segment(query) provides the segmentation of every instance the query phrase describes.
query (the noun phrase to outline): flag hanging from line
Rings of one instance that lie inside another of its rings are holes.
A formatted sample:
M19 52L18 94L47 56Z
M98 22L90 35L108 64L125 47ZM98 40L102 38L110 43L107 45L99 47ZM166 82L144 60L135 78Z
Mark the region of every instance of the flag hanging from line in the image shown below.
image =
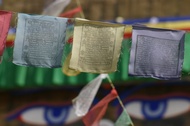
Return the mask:
M75 14L76 14L82 11L82 8L80 7L76 7L78 8L75 8L71 10L61 14L60 13L60 17L62 17L73 18Z
M72 0L56 0L53 2L48 6L47 5L47 9L46 7L42 13L42 15L57 16L59 16L61 13L65 8L71 1Z
M70 44L73 43L74 29L74 19L73 18L69 18L67 23L66 32L66 37L65 41ZM70 49L69 51L71 51Z
M185 31L173 30L166 29L152 28L140 25L133 25L132 38L132 45L130 55L129 71L129 75L136 76L147 77L151 77L159 79L179 79L181 76L182 67L183 63L184 55L184 45Z
M19 13L18 16L18 21L15 41L14 46L13 63L18 65L29 66L43 67L52 68L61 67L62 65L61 61L62 59L63 54L63 50L65 42L66 28L67 18L62 18L47 16L35 15L31 15Z
M70 19L72 18L68 19L66 30L66 37L65 41L66 43L64 51L63 55L64 54L63 58L64 57L63 61L64 59L64 62L62 68L62 72L68 76L75 76L79 74L80 74L80 72L70 68L69 66L71 57L71 52L73 39L74 23L74 19Z
M89 109L91 106L96 94L97 94L97 92L102 82L102 80L106 78L107 74L102 74L100 75L90 82L81 90L79 94L73 101L73 105L75 109L75 112L77 116L82 116L86 115L86 114L89 110Z
M5 50L6 40L8 33L10 25L11 18L12 16L12 12L6 11L0 11L0 57L3 56L4 48Z
M69 67L71 55L71 53L69 53L65 59L64 61L64 65L62 67L62 71L65 75L70 76L76 76L80 74L80 72L73 69L70 69Z
M109 102L110 102L115 99L118 95L116 90L114 89L112 89L112 91L98 103L85 115L82 119L85 125L86 126L98 126L100 121L104 115L107 109Z
M124 109L122 113L117 120L114 126L134 126L132 122L130 117L125 109Z
M73 42L72 54L70 63L69 67L76 70L83 72L96 73L106 73L115 72L117 69L117 63L120 55L121 47L121 43L122 43L125 26L126 25L118 24L114 24L102 22L85 20L86 19L75 19L74 35Z

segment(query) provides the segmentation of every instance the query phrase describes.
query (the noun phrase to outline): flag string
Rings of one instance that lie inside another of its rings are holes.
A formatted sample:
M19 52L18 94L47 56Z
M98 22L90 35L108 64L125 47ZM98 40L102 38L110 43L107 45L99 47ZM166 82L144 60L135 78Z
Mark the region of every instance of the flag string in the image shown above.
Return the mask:
M82 6L81 5L80 0L76 0L78 8L79 7L81 7L81 11L80 14L82 18L86 18L85 17Z
M118 94L117 96L117 100L118 98L119 103L123 109L124 111L125 109L124 105L120 97L119 96ZM110 77L109 76L108 74L107 77L107 78L112 88L115 89L115 87Z
M127 116L128 114L128 113L125 107L124 106L124 105L121 99L117 93L117 98L119 102L119 103L123 109L124 111L125 109ZM113 88L111 89L115 89L115 87L110 77L109 76L108 74L107 77L107 78L109 82L111 87ZM129 116L130 122L131 123L127 125L129 126L134 126L133 122L131 120Z

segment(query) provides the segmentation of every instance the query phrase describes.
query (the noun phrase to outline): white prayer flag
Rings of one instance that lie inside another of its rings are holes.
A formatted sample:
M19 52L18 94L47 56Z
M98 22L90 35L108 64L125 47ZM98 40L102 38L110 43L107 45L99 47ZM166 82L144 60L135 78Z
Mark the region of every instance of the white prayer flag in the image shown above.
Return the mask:
M72 0L55 0L53 3L48 6L46 7L48 8L45 8L42 14L43 15L58 16L61 14L61 13L65 8L71 1Z
M86 115L89 110L89 109L100 86L102 82L102 80L106 78L107 76L107 74L102 74L100 75L93 80L84 87L79 94L74 100L73 98L73 105L75 109L75 112L77 116L82 116Z

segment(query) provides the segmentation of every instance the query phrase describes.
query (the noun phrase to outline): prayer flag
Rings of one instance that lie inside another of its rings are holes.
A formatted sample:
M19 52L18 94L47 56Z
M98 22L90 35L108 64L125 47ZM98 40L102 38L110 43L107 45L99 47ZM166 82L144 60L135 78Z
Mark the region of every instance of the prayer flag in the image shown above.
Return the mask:
M62 71L65 75L70 76L78 76L76 75L80 74L80 72L73 69L70 69L69 67L71 55L71 53L69 53L64 62L64 65L62 67Z
M4 49L6 44L6 40L8 33L10 25L11 18L12 16L12 12L4 11L0 11L0 57L3 56Z
M75 14L76 14L82 11L82 8L81 7L77 7L77 8L71 10L67 12L61 14L60 17L62 17L73 18Z
M184 55L184 45L185 31L173 30L166 29L152 28L147 27L140 25L135 25L133 26L132 37L132 44L130 56L129 71L129 75L145 77L151 77L159 79L179 79L181 76L181 72L183 63Z
M73 44L73 40L74 28L74 19L70 18L71 19L68 19L66 30L66 42L71 44L72 42ZM71 51L71 50L70 49L70 51Z
M19 65L28 66L45 67L50 68L61 67L62 65L61 60L62 60L64 44L65 44L65 37L67 18L63 18L47 16L35 15L30 15L19 13L18 16L18 23L17 27L15 43L14 46L13 63Z
M75 112L77 116L82 116L87 115L85 114L89 111L89 107L90 108L93 101L102 82L102 80L106 78L107 74L102 74L100 75L93 80L84 87L79 94L73 101L73 105L76 111Z
M121 47L121 43L122 43L125 26L120 24L114 24L102 22L85 20L86 19L75 19L74 35L73 42L72 54L70 63L69 67L76 70L83 72L98 73L104 73L115 72L117 69L117 63L120 55Z
M124 109L122 113L117 120L114 126L134 126L132 122L130 117L125 109Z
M73 43L73 39L74 23L74 19L68 19L66 31L66 36L65 43L66 41L66 46L64 50L64 55L67 55L63 57L65 57L63 66L62 67L62 72L68 76L75 76L79 74L80 74L80 72L70 68L69 67L71 56L72 43L71 45L72 41ZM70 52L69 53L69 54L66 53Z
M83 117L83 121L85 125L86 126L99 126L99 123L102 118L104 115L107 109L109 102L110 102L115 99L118 95L116 90L114 89L112 89L111 93L110 93L105 97L98 103Z
M48 6L46 7L48 8L45 8L42 14L45 15L55 16L59 16L61 13L65 8L71 1L72 0L56 0Z

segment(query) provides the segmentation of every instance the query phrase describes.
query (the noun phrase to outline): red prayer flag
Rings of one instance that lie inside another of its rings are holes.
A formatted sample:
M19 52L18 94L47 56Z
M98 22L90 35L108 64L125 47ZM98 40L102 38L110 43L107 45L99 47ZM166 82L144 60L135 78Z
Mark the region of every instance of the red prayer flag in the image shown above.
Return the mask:
M4 48L5 48L6 40L8 33L10 25L11 17L12 17L12 13L7 11L0 11L0 56L4 55L3 54Z
M118 95L116 90L114 89L112 89L111 93L110 93L105 97L90 110L83 118L84 119L82 119L85 125L86 126L99 126L99 123L102 118L104 115L107 109L109 102L110 102L115 99Z
M82 8L80 7L78 7L74 9L61 14L60 17L65 17L70 18L74 17L74 15L82 11Z

